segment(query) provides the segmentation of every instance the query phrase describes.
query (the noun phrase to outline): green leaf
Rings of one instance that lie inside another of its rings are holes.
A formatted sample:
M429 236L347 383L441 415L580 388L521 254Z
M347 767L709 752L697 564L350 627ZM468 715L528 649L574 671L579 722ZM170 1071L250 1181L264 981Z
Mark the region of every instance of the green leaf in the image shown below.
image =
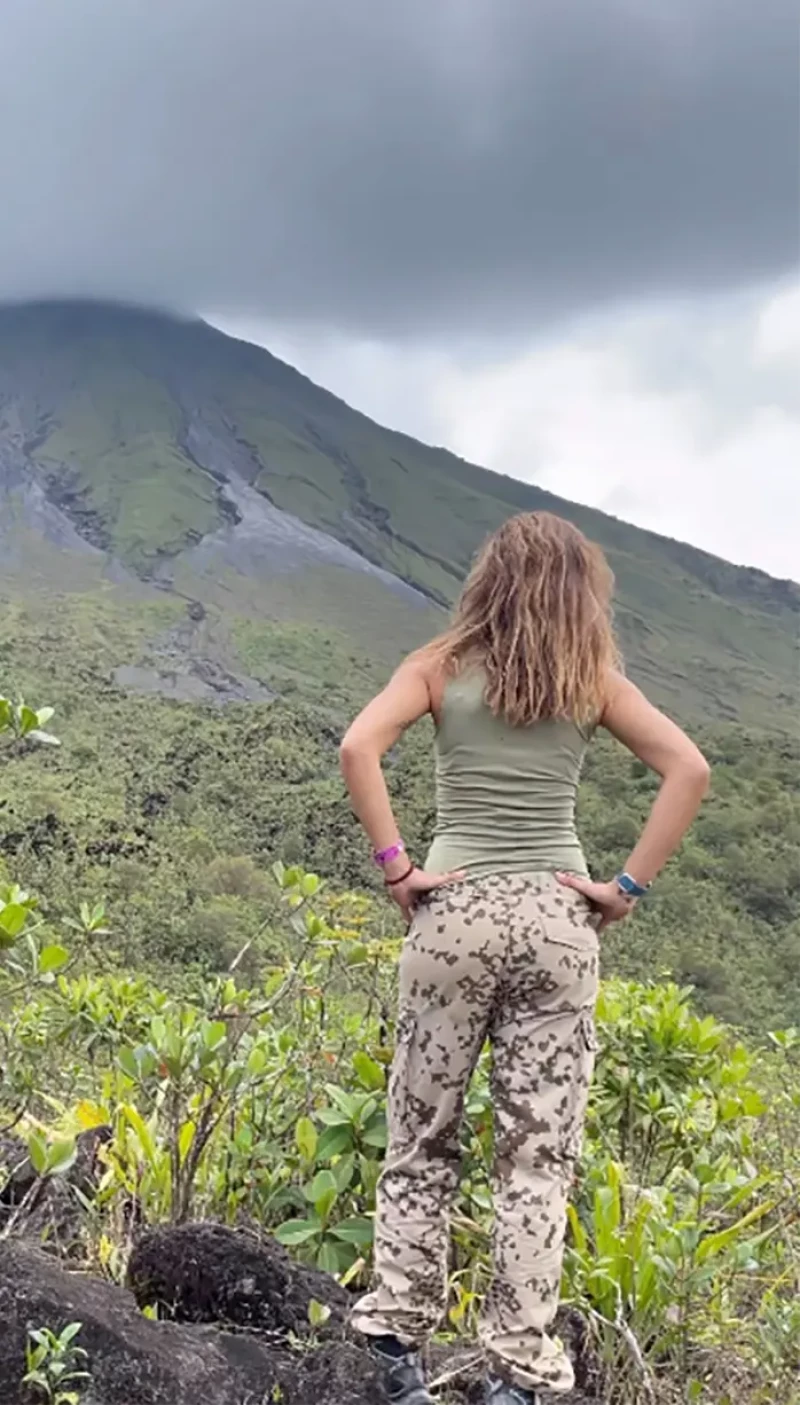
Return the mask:
M319 1110L317 1114L320 1121L327 1127L349 1127L352 1122L352 1118L346 1113L334 1108L327 1107Z
M178 1141L178 1147L181 1166L184 1164L188 1156L196 1134L196 1125L194 1121L188 1120L183 1125L180 1130Z
M273 1235L279 1243L287 1247L303 1244L316 1237L321 1232L321 1225L317 1220L294 1219L285 1222L276 1228Z
M87 932L97 932L102 930L102 925L105 918L105 905L101 900L95 903L94 907L90 908L88 903L82 902L80 908L81 923Z
M40 1359L36 1366L31 1368L24 1377L23 1384L27 1386L34 1386L45 1392L45 1400L51 1394L50 1387L50 1383L46 1375L41 1371L38 1368L47 1353L47 1348L43 1349L44 1354Z
M368 1123L361 1137L363 1144L371 1148L385 1149L388 1141L388 1134L385 1114L379 1111Z
M330 1170L325 1169L318 1172L314 1177L311 1183L304 1188L303 1193L308 1202L314 1204L322 1197L328 1194L332 1190L335 1194L337 1189L335 1177Z
M49 945L42 950L39 957L39 972L43 974L57 970L69 961L69 953L64 947L57 945Z
M355 1154L351 1152L343 1156L333 1165L332 1170L339 1193L344 1193L351 1184L355 1167Z
M354 1244L360 1247L368 1247L373 1243L374 1235L374 1224L372 1220L365 1217L352 1217L332 1227L330 1233L336 1238L346 1243Z
M386 1079L385 1070L364 1051L359 1051L354 1055L353 1066L359 1081L366 1090L371 1092L384 1090Z
M77 1153L76 1145L74 1139L53 1141L48 1150L47 1157L48 1170L51 1174L63 1175L74 1165Z
M333 1208L336 1203L339 1194L337 1188L334 1186L324 1192L315 1202L315 1210L322 1220L327 1221Z
M121 1108L123 1115L136 1135L143 1154L147 1161L151 1166L155 1165L157 1157L155 1144L151 1133L140 1113L133 1105L127 1104Z
M28 1138L28 1151L31 1163L37 1175L41 1176L45 1174L47 1169L47 1147L43 1138L37 1133L31 1133Z
M344 947L345 962L349 967L362 966L369 960L369 951L367 946L362 942L348 942Z
M309 1162L313 1161L317 1153L319 1138L313 1122L307 1116L298 1120L295 1131L295 1138L296 1144L304 1160Z
M326 1090L332 1102L348 1120L355 1121L358 1117L365 1100L363 1095L355 1095L346 1093L343 1089L334 1084L327 1084Z
M353 1139L351 1130L347 1122L326 1127L319 1139L316 1151L317 1161L327 1161L336 1156L340 1156L352 1150L353 1146Z
M17 722L19 732L21 736L25 736L36 728L38 724L38 717L36 712L24 703L20 703L16 710Z
M247 1062L247 1071L250 1076L256 1078L263 1074L267 1068L268 1062L267 1053L261 1045L255 1045L250 1051Z
M128 1046L123 1046L119 1051L117 1055L117 1061L120 1067L125 1074L132 1079L138 1080L139 1076L139 1066L133 1050Z
M316 1257L317 1266L324 1272L335 1275L339 1272L341 1265L340 1258L335 1244L328 1240L324 1240Z
M588 1238L584 1229L580 1221L575 1207L570 1203L567 1208L568 1220L576 1250L582 1255L586 1255L588 1248Z
M11 902L0 908L0 932L13 941L22 931L28 918L29 912L28 908L19 903Z
M224 1042L227 1036L227 1024L223 1021L215 1021L207 1023L203 1030L203 1040L206 1047L209 1051L214 1051Z
M325 1325L329 1320L331 1316L331 1308L323 1304L314 1299L310 1299L308 1307L308 1316L309 1324L314 1328L319 1328Z
M337 1199L339 1194L334 1175L328 1170L321 1170L314 1178L311 1184L304 1189L304 1196L314 1207L321 1220L326 1220Z
M743 1231L774 1210L776 1204L770 1201L760 1204L733 1224L718 1232L705 1236L697 1246L697 1261L701 1265L708 1259L728 1248L742 1235ZM767 1231L768 1234L774 1231Z

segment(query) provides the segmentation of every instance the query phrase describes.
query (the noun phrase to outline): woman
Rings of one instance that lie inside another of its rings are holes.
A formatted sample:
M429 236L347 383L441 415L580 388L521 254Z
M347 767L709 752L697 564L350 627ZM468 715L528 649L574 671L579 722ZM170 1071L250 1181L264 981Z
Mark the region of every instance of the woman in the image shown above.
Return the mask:
M377 1201L375 1290L359 1303L353 1320L383 1366L389 1400L407 1405L429 1403L417 1349L438 1323L445 1307L448 1212L458 1181L461 1116L468 1082L487 1037L492 1045L495 1126L493 1282L485 1305L482 1336L489 1365L486 1399L494 1405L537 1405L539 1388L566 1392L573 1386L573 1369L561 1346L547 1335L558 1305L568 1191L581 1136L595 1047L593 1015L598 979L598 935L608 924L628 918L686 832L708 787L709 767L692 742L620 674L611 621L612 576L604 557L573 525L548 513L531 513L506 521L480 552L447 633L403 663L388 686L353 723L341 747L342 767L353 805L372 843L389 892L412 923L400 964L401 1005L389 1100L390 1141ZM586 745L600 724L663 778L640 839L615 878L591 881L575 829L576 792ZM437 828L424 869L416 867L403 848L381 770L381 759L408 726L429 713L436 722Z

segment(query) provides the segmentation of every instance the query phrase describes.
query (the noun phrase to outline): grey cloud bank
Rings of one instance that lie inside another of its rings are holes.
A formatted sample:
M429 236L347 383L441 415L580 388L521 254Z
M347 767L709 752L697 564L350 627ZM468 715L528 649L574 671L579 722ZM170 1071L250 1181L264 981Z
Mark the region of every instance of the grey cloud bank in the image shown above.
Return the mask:
M602 304L723 289L774 277L796 265L799 245L797 12L793 0L673 0L663 5L624 0L407 0L401 5L359 0L35 0L3 0L0 134L5 203L0 228L0 298L86 294L338 327L341 331L397 337L511 336Z

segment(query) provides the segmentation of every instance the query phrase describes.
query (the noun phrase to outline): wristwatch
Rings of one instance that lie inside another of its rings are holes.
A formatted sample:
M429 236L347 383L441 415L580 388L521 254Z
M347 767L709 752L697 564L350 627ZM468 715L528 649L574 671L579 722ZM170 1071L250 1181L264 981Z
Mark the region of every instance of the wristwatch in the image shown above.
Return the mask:
M649 891L651 884L644 886L638 884L628 873L624 872L616 876L615 881L621 892L625 896L629 898L636 899L643 897Z

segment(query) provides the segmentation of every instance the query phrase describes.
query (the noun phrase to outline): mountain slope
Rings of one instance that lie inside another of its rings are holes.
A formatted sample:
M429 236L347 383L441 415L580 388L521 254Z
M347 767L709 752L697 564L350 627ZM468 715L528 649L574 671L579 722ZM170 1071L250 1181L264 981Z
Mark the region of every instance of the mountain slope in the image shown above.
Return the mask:
M617 576L619 626L631 670L655 697L681 715L736 719L761 728L799 730L800 587L746 570L481 469L378 426L260 349L232 340L207 325L119 307L63 303L0 308L0 574L10 577L94 592L101 581L113 592L150 601L171 594L175 608L200 610L212 665L227 657L232 676L252 671L254 684L270 685L275 625L317 627L338 640L386 664L438 625L481 538L511 512L543 505L570 517L607 549ZM185 654L185 629L174 649ZM315 649L303 667L316 669Z

